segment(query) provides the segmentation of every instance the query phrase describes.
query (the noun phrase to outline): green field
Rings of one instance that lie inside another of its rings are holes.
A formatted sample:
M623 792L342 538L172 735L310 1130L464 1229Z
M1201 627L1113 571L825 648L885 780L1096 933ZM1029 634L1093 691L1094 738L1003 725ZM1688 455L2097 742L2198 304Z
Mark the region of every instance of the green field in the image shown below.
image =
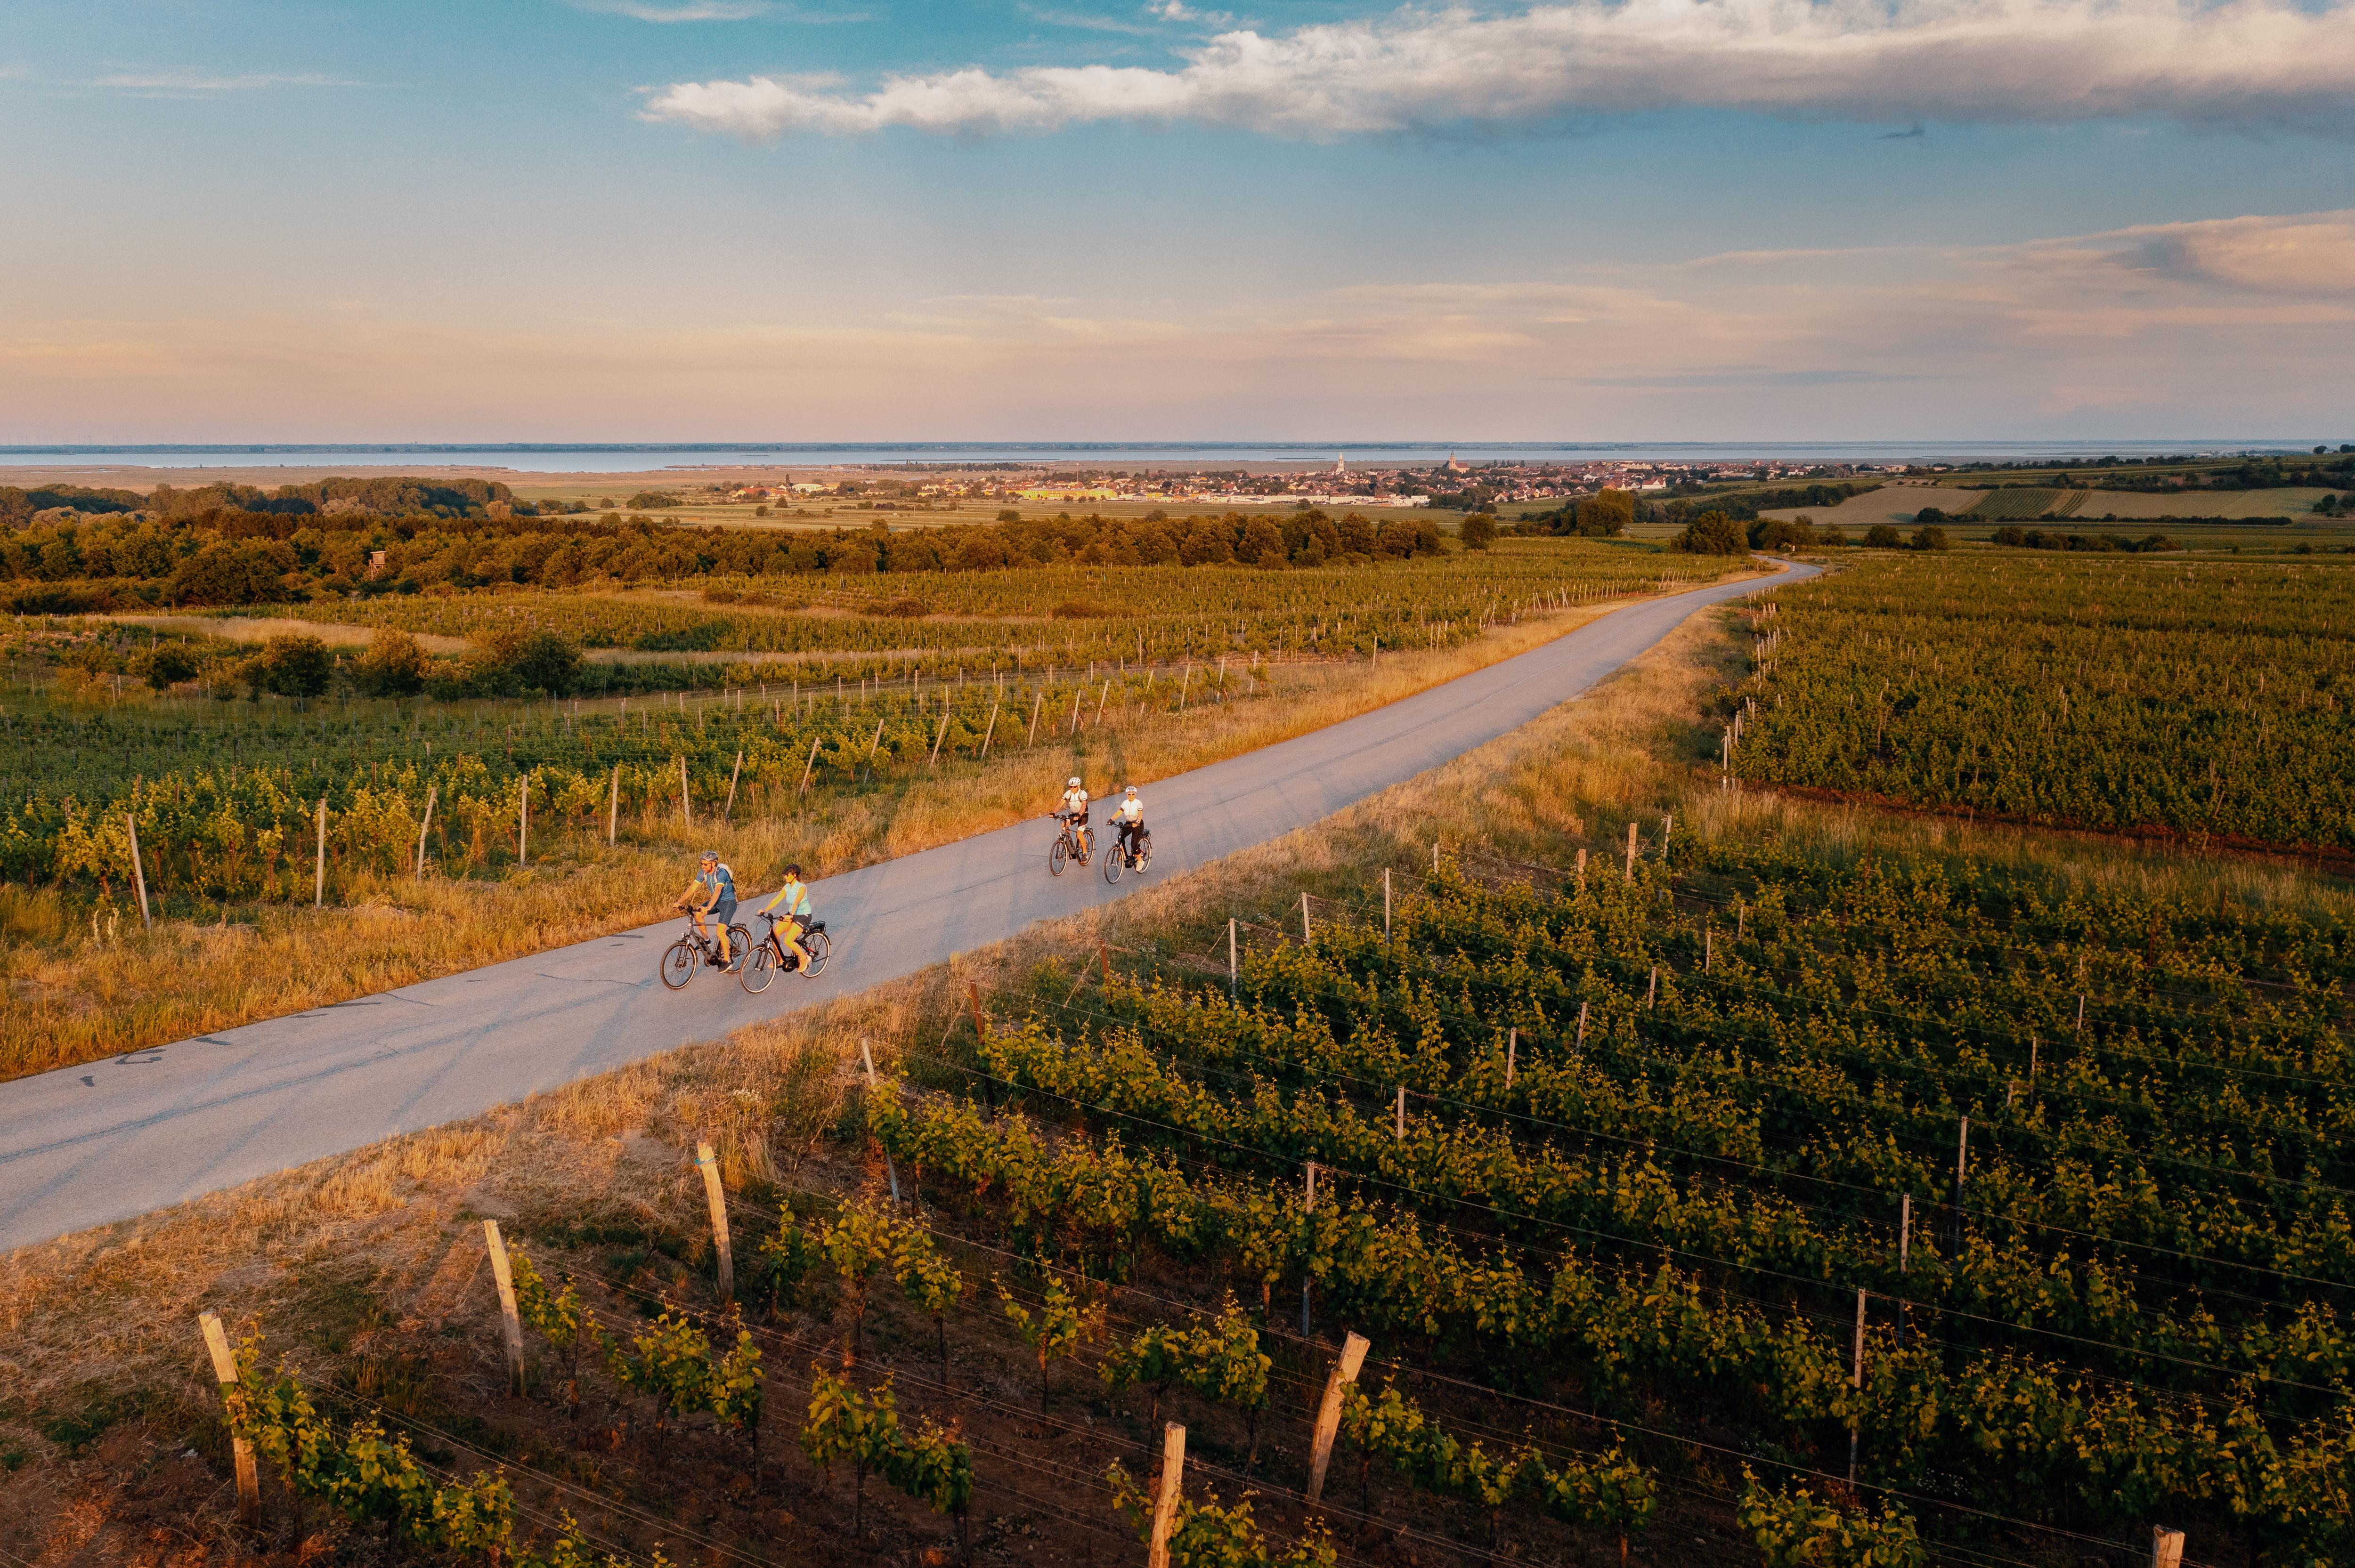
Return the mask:
M1870 795L2045 823L2355 852L2355 733L2347 721L2355 693L2355 567L2318 556L2316 565L2007 552L2000 555L1881 556L1778 594L1758 621L1761 647L1755 670L1728 698L1743 718L1733 765L1743 779Z

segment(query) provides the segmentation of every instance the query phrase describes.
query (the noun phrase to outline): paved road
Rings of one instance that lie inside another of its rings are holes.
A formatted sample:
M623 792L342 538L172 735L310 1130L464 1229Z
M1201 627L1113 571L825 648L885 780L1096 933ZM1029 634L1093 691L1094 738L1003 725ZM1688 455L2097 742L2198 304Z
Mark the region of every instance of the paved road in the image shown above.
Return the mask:
M392 1136L452 1121L859 988L906 975L1049 919L1113 901L1138 885L1107 885L1092 867L1046 874L1050 826L1037 820L824 880L812 892L836 938L834 963L817 981L784 975L760 999L709 973L677 994L656 983L655 958L676 931L666 923L109 1060L0 1085L0 1247L14 1247L139 1214ZM1156 783L1147 793L1156 841L1155 881L1283 835L1497 737L1582 691L1645 651L1697 609L1755 590L1748 578L1629 606L1530 652L1323 730Z

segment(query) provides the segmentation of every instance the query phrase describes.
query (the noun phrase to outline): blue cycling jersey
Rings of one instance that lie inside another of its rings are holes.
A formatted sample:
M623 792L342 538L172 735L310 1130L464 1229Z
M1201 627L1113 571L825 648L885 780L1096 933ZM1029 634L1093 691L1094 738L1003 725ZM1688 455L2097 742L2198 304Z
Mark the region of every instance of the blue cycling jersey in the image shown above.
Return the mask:
M731 902L737 897L730 868L723 863L709 873L699 872L696 879L698 885L715 892L719 902Z

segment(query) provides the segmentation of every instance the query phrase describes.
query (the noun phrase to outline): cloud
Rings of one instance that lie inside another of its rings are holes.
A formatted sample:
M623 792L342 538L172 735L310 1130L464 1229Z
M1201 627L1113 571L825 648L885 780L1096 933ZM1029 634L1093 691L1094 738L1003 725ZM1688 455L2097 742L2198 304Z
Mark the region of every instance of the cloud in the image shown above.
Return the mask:
M1053 26L1136 36L1154 36L1158 30L1149 26L1124 20L1086 14L1044 8L1023 2L1016 7L1025 15Z
M900 127L942 133L1047 132L1098 122L1195 122L1318 139L1471 125L1513 126L1689 107L1735 109L1798 119L2043 123L2151 118L2234 128L2345 133L2355 127L2355 0L1575 0L1499 16L1456 8L1305 26L1284 34L1227 31L1186 50L1176 69L1087 64L890 77L867 92L818 87L791 75L674 83L650 100L646 117L757 140L805 131L843 135Z
M165 93L211 94L282 88L354 88L367 85L360 81L314 74L259 74L215 75L176 69L150 71L125 71L93 79L92 86L133 91Z
M657 24L744 20L762 16L776 8L766 0L566 0L573 8Z
M1875 137L1876 141L1891 142L1923 139L1926 135L1925 127L1918 122L1906 131L1884 132Z

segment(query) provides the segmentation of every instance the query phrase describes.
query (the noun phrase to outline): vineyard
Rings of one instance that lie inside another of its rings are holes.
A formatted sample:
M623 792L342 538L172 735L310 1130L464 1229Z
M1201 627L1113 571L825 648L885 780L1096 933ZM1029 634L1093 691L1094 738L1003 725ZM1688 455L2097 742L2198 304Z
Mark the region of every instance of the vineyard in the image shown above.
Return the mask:
M225 1376L230 1420L314 1519L337 1511L430 1549L494 1540L518 1563L643 1562L655 1539L728 1563L758 1561L790 1506L799 1561L854 1561L874 1547L970 1562L1030 1539L1053 1560L1129 1561L1160 1517L1180 1568L1406 1562L1753 1562L1818 1568L2143 1563L2154 1522L2188 1532L2188 1561L2227 1565L2344 1561L2355 1545L2347 1089L2355 933L2287 916L2121 895L2061 895L2016 874L1901 860L1834 869L1763 841L1696 842L1657 821L1557 871L1458 860L1150 948L1096 947L908 1027L841 1105L786 1136L812 1141L730 1197L710 1179L708 1236L660 1230L606 1200L517 1220L511 1259L524 1402L485 1399L452 1361L433 1399L261 1371L250 1343ZM1184 1425L1174 1493L1163 1490L1165 1422ZM684 1484L709 1503L676 1515L662 1499Z
M2111 557L1912 557L1874 560L1775 595L1753 614L1753 673L1727 694L1729 768L1743 780L1817 789L2039 823L2344 853L2355 850L2355 730L2348 723L2355 676L2355 573L2342 567L2286 563L2158 562Z
M721 817L773 814L820 792L868 791L1081 735L1135 736L1211 707L1272 699L1298 662L1372 664L1387 652L1461 646L1497 624L1678 579L1678 571L1604 546L1533 542L1524 554L1320 574L1102 572L1077 586L1112 599L1082 619L908 621L883 617L718 614L591 598L382 599L326 611L376 613L416 630L549 630L614 639L705 620L748 645L765 634L838 651L819 667L710 664L711 687L581 701L453 702L329 699L240 704L181 695L125 700L103 666L132 652L80 631L23 632L80 683L83 701L61 700L53 687L0 698L0 882L80 886L127 896L144 877L149 895L186 911L209 901L319 899L374 877L495 874L568 841L666 834ZM1044 573L981 574L925 585L1021 611L1066 602L1075 584ZM943 652L890 652L932 638Z
M677 596L535 592L317 600L287 612L306 619L474 639L502 631L553 630L586 648L738 653L750 659L794 661L853 678L943 673L976 665L1103 662L1163 662L1236 652L1278 657L1369 655L1375 648L1452 646L1499 617L1714 579L1709 565L1589 541L1502 541L1492 551L1364 566L1274 571L1150 567L815 576L793 582L794 597L811 608L736 608L729 599L761 599L766 590L754 578L728 579L696 604Z
M2047 516L2068 517L2077 514L2091 493L2083 490L2007 486L1988 491L1966 514L1978 520L2007 521L2034 519Z

